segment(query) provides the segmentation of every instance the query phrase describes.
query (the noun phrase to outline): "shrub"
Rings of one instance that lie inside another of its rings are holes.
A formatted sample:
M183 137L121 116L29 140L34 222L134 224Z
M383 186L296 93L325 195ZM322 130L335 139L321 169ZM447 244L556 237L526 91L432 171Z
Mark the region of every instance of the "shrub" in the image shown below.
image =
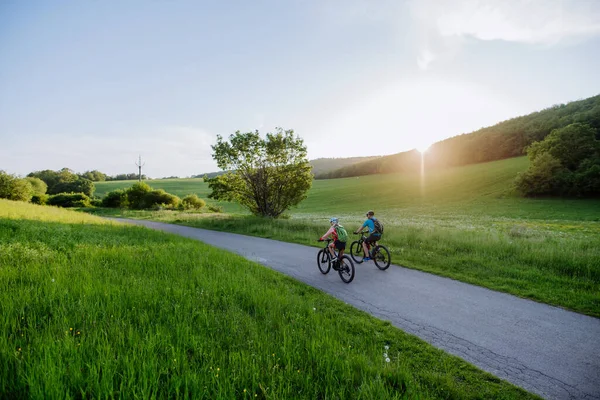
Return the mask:
M33 194L33 187L27 180L19 178L13 175L0 171L0 198L18 201L30 201Z
M92 207L101 207L102 205L102 199L98 198L92 198L90 202Z
M31 199L31 203L41 205L45 205L47 202L49 196L45 194L41 194L41 195L34 194Z
M191 194L186 196L182 199L182 205L183 205L185 209L199 209L203 208L206 204L206 202L195 194Z
M173 208L177 207L181 200L176 196L168 193L161 189L153 190L145 195L143 202L146 208L158 206L162 208Z
M106 194L106 195L102 200L102 206L109 208L115 208L126 207L127 203L127 196L125 191L121 189L117 189Z
M59 194L53 195L48 198L47 204L66 208L71 207L91 207L90 198L86 194L82 193L61 193Z
M33 189L33 194L34 196L38 196L45 195L47 191L48 186L47 185L44 181L38 178L34 177L26 177L25 180L27 180L31 185Z
M208 205L208 210L215 213L222 213L224 211L222 207L217 205Z
M49 190L49 194L70 193L83 193L90 197L92 196L95 190L95 186L93 182L87 179L77 177L77 179L73 181L60 182L53 186Z
M126 191L127 200L129 208L136 209L142 209L150 206L150 204L146 204L146 195L152 191L152 188L147 184L143 182L138 182Z

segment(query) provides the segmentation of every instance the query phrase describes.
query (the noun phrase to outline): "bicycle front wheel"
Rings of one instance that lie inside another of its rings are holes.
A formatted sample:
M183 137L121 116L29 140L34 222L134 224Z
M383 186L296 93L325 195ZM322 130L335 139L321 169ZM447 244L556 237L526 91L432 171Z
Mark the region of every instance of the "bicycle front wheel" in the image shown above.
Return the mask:
M390 254L388 250L385 246L378 245L375 250L373 259L377 267L381 270L386 270L390 266L391 258Z
M338 272L342 281L348 284L353 281L355 274L355 269L354 264L351 258L345 255L344 255L340 261L339 268Z
M324 250L320 250L318 253L317 258L317 264L321 273L323 274L327 274L330 270L331 267L330 256L328 252Z
M364 255L364 251L362 245L363 244L358 241L354 241L351 245L350 250L350 254L352 258L357 264L361 264L363 261Z

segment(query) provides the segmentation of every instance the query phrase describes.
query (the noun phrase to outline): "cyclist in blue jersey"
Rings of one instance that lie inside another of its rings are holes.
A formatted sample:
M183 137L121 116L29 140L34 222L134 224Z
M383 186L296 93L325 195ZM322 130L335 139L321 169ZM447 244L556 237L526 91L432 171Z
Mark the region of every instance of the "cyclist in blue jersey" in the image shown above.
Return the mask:
M377 230L375 222L377 220L374 216L374 212L369 210L366 214L367 219L360 228L353 233L357 234L365 228L368 228L369 235L362 244L365 256L363 261L367 261L371 260L368 246L370 245L374 246L382 237L382 233Z

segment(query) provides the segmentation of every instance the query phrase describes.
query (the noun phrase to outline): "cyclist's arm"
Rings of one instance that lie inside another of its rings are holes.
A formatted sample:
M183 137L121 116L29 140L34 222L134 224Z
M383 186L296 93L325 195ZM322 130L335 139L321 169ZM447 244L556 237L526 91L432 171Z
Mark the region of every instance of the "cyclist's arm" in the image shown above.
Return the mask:
M325 239L333 233L335 228L333 226L319 239L323 240Z

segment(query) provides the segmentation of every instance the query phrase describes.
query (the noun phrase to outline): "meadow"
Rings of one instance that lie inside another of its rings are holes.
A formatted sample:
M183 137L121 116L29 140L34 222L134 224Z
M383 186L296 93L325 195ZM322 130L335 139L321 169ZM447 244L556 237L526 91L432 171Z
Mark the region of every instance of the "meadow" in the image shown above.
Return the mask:
M226 215L164 211L91 210L100 214L133 218L141 218L234 232L317 246L315 240L327 230L329 217L336 215L349 230L359 228L366 210L373 209L386 226L383 243L391 250L393 263L471 283L595 316L600 316L600 199L530 199L518 197L511 189L515 176L528 167L527 157L425 172L424 176L417 174L394 174L315 181L307 199L281 220L265 220L236 212L233 205L223 203ZM209 192L206 183L194 182L200 196ZM192 190L191 184L183 190Z
M321 292L250 261L196 241L143 228L120 224L82 213L50 207L0 200L0 365L0 397L13 399L38 398L211 398L261 399L308 398L513 399L536 398L524 391L479 370L465 362Z

